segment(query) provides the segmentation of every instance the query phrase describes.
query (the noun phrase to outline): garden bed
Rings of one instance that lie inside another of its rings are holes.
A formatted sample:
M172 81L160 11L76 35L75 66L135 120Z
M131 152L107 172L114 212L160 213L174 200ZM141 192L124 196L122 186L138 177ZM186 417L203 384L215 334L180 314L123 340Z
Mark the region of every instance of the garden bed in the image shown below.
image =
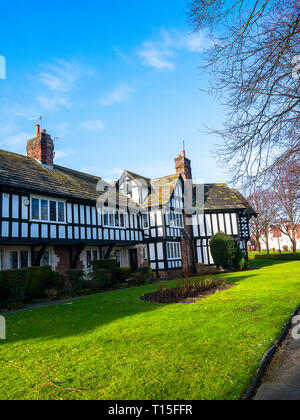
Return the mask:
M193 303L208 296L212 295L220 291L226 290L234 286L233 284L226 284L226 280L221 278L214 279L206 279L200 282L197 282L188 280L184 280L182 284L174 288L161 288L151 293L146 294L140 297L142 298L140 299L150 302L166 304L187 303Z

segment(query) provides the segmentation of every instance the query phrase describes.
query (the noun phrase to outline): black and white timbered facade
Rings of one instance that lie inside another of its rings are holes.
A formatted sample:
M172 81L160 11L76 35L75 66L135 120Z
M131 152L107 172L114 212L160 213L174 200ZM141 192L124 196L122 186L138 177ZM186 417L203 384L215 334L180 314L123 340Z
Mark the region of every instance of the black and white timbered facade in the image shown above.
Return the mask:
M209 243L211 236L220 230L234 236L246 253L246 244L249 238L249 219L254 213L246 201L237 191L229 189L225 184L211 184L204 187L204 208L195 210L195 215L187 217L185 213L184 192L186 179L191 179L190 161L183 155L176 158L176 174L152 180L125 170L116 183L110 185L97 177L79 172L53 164L54 147L51 137L37 126L36 136L27 142L27 156L0 150L0 269L11 269L36 265L49 265L62 273L71 268L91 269L91 260L102 258L117 258L121 266L131 266L133 270L140 266L151 266L154 271L163 275L192 267L197 262L212 265Z

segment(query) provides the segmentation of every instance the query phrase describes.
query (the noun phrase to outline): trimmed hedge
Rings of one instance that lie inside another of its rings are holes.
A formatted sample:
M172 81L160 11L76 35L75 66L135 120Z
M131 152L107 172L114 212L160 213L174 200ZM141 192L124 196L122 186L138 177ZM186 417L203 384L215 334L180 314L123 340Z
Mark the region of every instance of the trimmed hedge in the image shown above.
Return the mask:
M102 269L109 270L107 271L114 272L118 267L119 269L119 264L117 260L113 259L106 259L102 260L96 260L92 261L93 270L97 270Z
M92 280L92 288L99 291L108 288L108 279L107 275L106 270L102 269L96 269L98 270L94 270Z
M285 260L287 261L300 260L300 253L296 253L298 254L267 254L255 255L255 259L260 260Z
M83 289L84 283L84 271L82 270L77 269L73 269L68 271L67 272L67 278L68 280L71 293L76 294L80 294L81 290Z
M234 238L221 232L213 236L210 241L210 247L212 256L215 264L218 269L222 268L226 270L228 269L232 269L236 260L237 256L237 249L236 242Z
M131 273L131 269L126 267L121 267L123 268L117 268L114 274L114 275L116 279L119 283L124 283L130 277Z
M61 290L63 284L63 280L58 272L53 271L49 265L45 267L31 267L23 269L26 281L26 291L25 293L26 297L31 298L44 297L46 290L52 289Z
M18 308L22 305L25 297L26 283L26 272L23 268L18 270L4 270L0 272L0 308L5 308L9 309Z

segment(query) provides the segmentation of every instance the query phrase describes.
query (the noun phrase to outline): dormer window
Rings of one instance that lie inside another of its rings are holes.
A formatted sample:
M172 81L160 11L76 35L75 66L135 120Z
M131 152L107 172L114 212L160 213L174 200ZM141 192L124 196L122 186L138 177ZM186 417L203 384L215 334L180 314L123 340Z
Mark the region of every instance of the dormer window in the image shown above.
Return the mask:
M124 187L125 191L125 194L130 195L132 194L132 186L130 181L128 180L126 180L125 183Z

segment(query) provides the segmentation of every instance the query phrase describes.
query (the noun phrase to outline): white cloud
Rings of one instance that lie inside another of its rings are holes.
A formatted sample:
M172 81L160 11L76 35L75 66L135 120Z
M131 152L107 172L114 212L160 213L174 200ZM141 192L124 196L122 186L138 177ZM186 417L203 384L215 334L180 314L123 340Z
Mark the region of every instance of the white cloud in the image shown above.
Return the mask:
M7 148L8 150L21 151L19 150L25 151L27 141L33 137L32 133L20 132L12 134L11 134L3 138L3 140L1 139L0 143L0 147L3 148Z
M71 153L69 151L63 150L55 150L55 159L59 159L69 157Z
M153 67L160 70L165 69L171 70L171 71L175 70L175 65L169 60L174 56L174 52L171 50L163 48L164 49L160 49L152 43L148 42L144 42L142 47L137 54L142 58L142 63L147 66Z
M105 130L105 125L103 121L101 120L88 120L81 123L81 127L86 129L90 131L101 132Z
M82 70L79 64L75 62L68 62L64 60L56 59L53 64L45 64L46 71L41 73L39 77L41 83L51 90L62 92L67 92L71 90L74 86L76 82L80 77L82 73Z
M40 105L47 110L52 111L58 111L60 107L70 107L70 103L68 99L66 97L58 96L52 96L54 97L48 96L40 96L36 99Z
M205 36L204 32L197 32L187 35L186 40L186 49L192 52L199 53L203 52L205 49L209 48L210 44L210 43L206 36Z
M127 84L125 83L121 83L123 84L118 85L115 89L108 93L102 98L100 99L99 104L104 106L109 105L118 104L116 103L121 103L128 100L130 96L133 91L133 88Z
M175 56L185 51L196 53L202 52L205 48L209 48L209 43L203 31L196 32L188 34L177 31L173 31L161 30L157 40L144 42L137 52L138 56L142 58L142 62L144 65L152 67L159 70L165 69L170 71L174 71L176 67L174 61Z
M76 84L81 77L86 74L90 74L91 70L85 68L79 63L75 61L67 61L59 59L55 59L52 63L44 64L44 70L38 75L38 79L43 88L43 92L36 98L41 107L51 111L57 111L63 107L71 107L70 93L76 88Z

